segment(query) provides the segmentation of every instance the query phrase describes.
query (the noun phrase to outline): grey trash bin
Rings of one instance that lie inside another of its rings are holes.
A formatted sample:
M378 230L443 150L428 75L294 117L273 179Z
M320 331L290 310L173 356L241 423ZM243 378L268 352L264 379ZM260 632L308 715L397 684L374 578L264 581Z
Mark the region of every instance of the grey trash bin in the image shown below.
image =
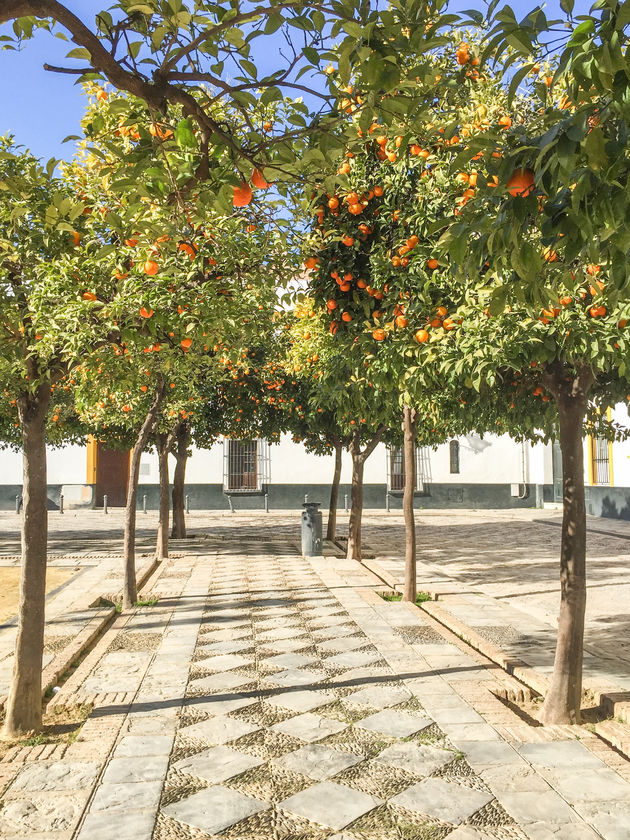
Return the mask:
M320 503L316 502L308 502L303 504L304 510L302 514L302 553L303 557L318 556L322 555L322 514L319 508Z

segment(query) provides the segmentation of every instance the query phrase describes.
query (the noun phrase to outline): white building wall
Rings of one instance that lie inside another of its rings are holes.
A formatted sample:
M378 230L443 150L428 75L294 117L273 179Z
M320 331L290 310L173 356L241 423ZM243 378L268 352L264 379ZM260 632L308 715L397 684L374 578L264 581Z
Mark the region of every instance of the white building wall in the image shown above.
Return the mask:
M440 484L499 484L523 483L522 446L507 436L489 435L483 438L476 435L460 436L460 473L451 474L448 442L430 451L432 482ZM330 482L334 466L334 456L317 456L307 453L303 445L294 443L289 436L284 436L280 443L270 445L271 484L326 484ZM58 449L48 449L48 483L52 485L63 484L84 484L86 480L86 446L73 445ZM187 466L187 482L191 484L221 484L223 480L223 442L219 441L209 450L194 450ZM552 484L552 444L525 444L525 481L531 484ZM613 444L613 487L630 487L630 440ZM22 481L22 453L6 449L0 451L0 485L20 485ZM365 464L365 484L385 484L387 477L387 447L381 443ZM156 452L149 452L142 456L140 484L158 484L158 464ZM614 409L613 417L621 426L630 427L627 405L621 404ZM351 456L344 450L341 483L351 483ZM584 460L585 478L588 484L588 445L584 441ZM171 477L175 466L175 458L170 458Z
M612 452L612 462L613 482L615 486L626 487L630 487L630 440L626 441L618 442L613 443ZM624 428L630 427L629 409L627 404L618 404L612 412L612 417L614 421Z
M21 452L16 452L10 449L4 449L0 451L0 484L5 485L13 485L22 483L22 457Z
M210 450L192 448L192 457L188 459L186 470L186 482L190 484L221 484L223 480L223 443L217 443ZM141 460L140 475L139 483L153 485L159 483L159 470L157 453L154 451L143 453ZM176 462L174 456L169 456L169 468L171 481Z
M74 484L84 484L86 480L86 447L81 445L69 445L62 448L47 448L47 480L49 485ZM0 485L22 485L22 453L7 449L0 451Z

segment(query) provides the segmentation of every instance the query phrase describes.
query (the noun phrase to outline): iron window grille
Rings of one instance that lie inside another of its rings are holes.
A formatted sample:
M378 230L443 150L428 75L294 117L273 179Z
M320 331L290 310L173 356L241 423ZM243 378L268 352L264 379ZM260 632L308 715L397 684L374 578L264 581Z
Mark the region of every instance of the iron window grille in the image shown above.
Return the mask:
M460 474L460 445L458 440L451 440L449 446L450 474Z
M252 494L264 492L270 480L270 459L268 442L264 440L238 440L225 438L224 443L224 466L223 489L226 494Z
M593 485L610 485L610 471L609 444L607 440L602 438L595 438L592 442Z
M404 491L405 481L404 450L399 446L392 446L387 448L387 484L388 492L399 493ZM431 478L430 451L428 447L416 447L416 481L415 492L428 495Z

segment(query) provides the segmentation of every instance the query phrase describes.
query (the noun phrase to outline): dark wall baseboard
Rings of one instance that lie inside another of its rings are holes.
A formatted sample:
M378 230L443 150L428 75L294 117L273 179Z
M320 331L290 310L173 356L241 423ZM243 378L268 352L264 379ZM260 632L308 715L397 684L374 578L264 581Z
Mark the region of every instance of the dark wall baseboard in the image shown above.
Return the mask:
M534 507L541 504L543 490L533 485L527 487L527 496L523 499L512 497L510 484L431 484L428 493L416 493L415 504L416 509L449 508L501 508ZM309 502L319 502L324 511L328 508L330 489L329 485L317 484L271 484L266 488L269 510L300 509L307 495ZM230 510L230 504L221 484L190 484L185 487L191 510ZM387 488L384 484L366 484L364 488L364 508L369 509L386 509ZM265 506L265 493L250 494L236 493L229 496L235 510L263 510ZM159 500L159 486L151 484L141 484L138 493L138 508L142 509L145 495L147 510L157 510ZM21 485L0 485L0 510L15 510L15 495L21 495ZM62 485L50 485L48 489L49 509L58 510ZM341 485L339 490L338 509L343 510L347 499L348 508L351 503L351 485ZM389 493L389 506L391 510L399 510L402 506L402 493ZM67 498L64 504L69 510L72 506Z
M542 507L543 503L555 501L553 485L528 485L526 499L511 497L511 484L430 484L429 494L416 494L415 509L464 509L468 508L497 509ZM267 487L269 510L301 509L306 494L310 502L320 502L323 511L328 509L330 486L321 484L272 484ZM630 488L618 487L586 486L586 509L588 514L608 518L630 520ZM191 510L229 510L229 501L220 484L189 484L186 488ZM367 484L364 488L364 505L366 509L386 509L386 484ZM232 504L235 510L263 510L265 505L264 494L231 494ZM21 485L0 485L0 511L14 511L16 495L21 497ZM157 510L159 495L159 486L143 484L139 486L138 507L142 509L144 495L148 510ZM58 510L63 485L48 485L48 510ZM351 485L340 485L338 509L343 511L346 495L348 507L351 503ZM389 493L390 510L399 510L402 506L402 493ZM66 499L66 507L72 508Z

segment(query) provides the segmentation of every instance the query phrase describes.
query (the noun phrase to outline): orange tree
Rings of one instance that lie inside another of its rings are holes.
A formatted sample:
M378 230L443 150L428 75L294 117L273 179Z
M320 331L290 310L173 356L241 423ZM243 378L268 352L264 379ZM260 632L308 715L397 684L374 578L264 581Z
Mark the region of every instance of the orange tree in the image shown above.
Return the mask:
M330 333L363 365L366 378L379 389L391 431L404 427L406 478L404 505L407 537L405 598L415 600L415 527L413 509L416 442L433 443L465 429L458 396L445 392L437 370L441 341L458 326L448 311L457 300L448 264L439 258L438 243L476 192L478 173L474 166L461 171L457 165L462 155L470 159L475 154L468 151L475 138L501 130L512 121L506 112L506 98L494 77L478 73L479 56L468 41L450 40L441 54L432 61L430 78L439 82L440 97L427 120L412 133L399 134L386 125L373 123L367 131L355 122L362 146L348 154L337 170L338 182L336 193L321 191L312 198L317 224L311 239L312 254L305 263L313 272L311 284L317 307L329 313Z
M508 7L492 16L484 54L504 73L512 75L512 88L526 91L536 105L532 119L518 130L510 133L510 142L504 153L503 175L518 168L527 169L537 188L534 194L546 196L538 226L546 244L553 250L559 237L563 239L561 251L573 259L607 266L608 290L616 289L628 297L628 241L627 220L629 208L627 185L629 169L626 151L629 128L628 95L630 88L627 46L630 36L627 6L610 0L604 0L578 16L574 15L572 0L562 3L558 19L549 20L539 8L518 20ZM534 270L529 277L519 276L520 285L534 286L538 294L543 292ZM520 222L528 225L532 204L522 204ZM497 253L509 232L503 229L496 237ZM516 241L521 227L514 225L512 244ZM509 266L509 256L505 248L503 263Z
M601 89L602 50L594 50L592 85L573 60L583 47L582 36L596 26L590 18L580 30L576 29L555 74L551 64L525 62L514 69L511 88L520 91L520 119L507 121L503 130L476 136L459 157L459 164L478 169L477 190L440 242L443 261L448 261L465 305L483 305L480 316L486 328L465 342L463 335L452 340L466 347L458 363L475 388L495 386L502 357L492 355L497 345L483 346L499 322L511 325L513 345L505 341L504 354L515 357L514 368L521 373L526 369L538 397L551 404L539 420L535 414L519 418L514 403L498 421L506 431L532 435L540 424L548 435L559 435L563 456L564 501L561 558L561 601L554 676L542 713L547 722L579 720L586 571L584 483L581 440L589 407L625 394L626 363L624 334L628 243L625 221L626 195L619 185L626 182L624 110L615 87L608 102ZM520 49L503 62L519 60ZM504 48L499 32L494 43ZM555 416L555 426L549 425L549 415Z
M90 222L85 202L76 195L69 180L63 181L53 175L54 163L44 167L28 153L18 153L6 138L0 141L0 183L4 198L0 206L0 293L2 297L2 334L0 342L0 363L3 369L4 397L16 411L15 422L19 423L24 465L21 591L14 671L7 706L4 732L11 736L41 727L41 669L43 646L47 529L46 434L66 420L57 403L58 394L66 403L66 387L80 361L91 348L107 343L118 335L118 327L104 312L93 310L81 294L85 273L95 281L107 275L107 265L83 254L82 237Z
M0 11L2 33L5 48L15 49L43 30L70 39L74 44L63 67L45 65L46 69L84 80L109 82L114 88L143 101L156 122L164 122L168 128L154 127L158 135L172 131L189 146L190 157L184 180L208 182L216 193L226 184L236 185L255 168L271 167L274 181L300 179L317 173L336 156L348 109L358 109L371 115L382 108L399 116L416 112L418 104L428 101L415 81L424 70L423 61L408 61L408 56L423 56L442 47L441 31L454 24L443 3L428 4L404 0L388 8L358 0L328 0L315 4L299 0L282 0L244 5L227 0L195 2L150 0L122 0L91 19L56 0L5 0ZM357 72L363 94L344 90ZM156 165L147 158L142 163L148 178L155 177ZM257 117L266 109L272 109L273 116Z
M158 454L160 491L156 559L168 558L169 498L168 454L175 445L180 426L193 416L196 400L196 384L208 373L209 357L200 347L199 352L178 347L161 347L159 352L146 353L145 348L126 344L100 349L81 366L75 391L77 408L90 432L110 448L131 450L125 538L126 553L125 562L124 604L127 609L136 599L133 553L140 459L143 451L154 446ZM127 544L132 548L130 558Z
M115 316L120 328L120 340L115 350L126 363L140 402L137 413L127 398L128 377L120 377L115 389L123 398L130 426L136 429L137 436L132 454L127 504L124 554L125 570L124 607L135 602L134 543L140 457L152 434L165 431L159 424L169 385L166 378L184 388L187 382L195 396L195 379L203 375L204 354L210 354L223 340L240 341L258 333L261 321L271 301L275 302L274 281L284 276L292 257L284 249L284 240L273 230L247 221L240 216L207 218L213 233L204 225L192 225L175 210L157 207L149 208L148 217L138 219L138 232L131 233L117 248L120 279L92 291L91 305L97 309L105 309ZM153 399L147 411L145 395L137 392L144 369L155 370L155 378L146 385ZM99 353L99 366L109 389L112 378ZM200 363L198 369L184 361L190 351ZM166 539L166 525L161 530L162 540ZM106 225L115 213L105 215ZM154 238L157 230L168 231Z
M349 525L347 554L349 559L361 559L361 524L363 505L363 478L365 461L387 434L389 417L380 387L366 376L363 361L339 335L330 332L328 317L306 300L303 305L307 313L312 312L306 328L300 316L292 326L292 344L288 359L297 377L306 382L308 400L297 413L297 419L304 423L309 434L320 435L321 429L319 414L330 424L329 432L344 442L352 457L352 502Z
M457 383L465 399L472 429L505 433L525 440L559 438L562 455L563 483L563 518L560 559L561 595L556 654L553 677L541 712L544 723L578 723L580 718L586 574L583 433L622 438L626 431L612 426L606 419L606 408L627 396L629 384L625 361L630 344L624 328L628 317L628 304L602 305L598 302L599 288L591 284L591 277L576 264L576 278L566 285L561 273L548 270L543 281L551 296L544 310L537 310L515 301L494 312L486 306L498 282L487 282L484 291L471 292L457 312L462 321L456 337L449 337L443 350L441 366L445 380Z

